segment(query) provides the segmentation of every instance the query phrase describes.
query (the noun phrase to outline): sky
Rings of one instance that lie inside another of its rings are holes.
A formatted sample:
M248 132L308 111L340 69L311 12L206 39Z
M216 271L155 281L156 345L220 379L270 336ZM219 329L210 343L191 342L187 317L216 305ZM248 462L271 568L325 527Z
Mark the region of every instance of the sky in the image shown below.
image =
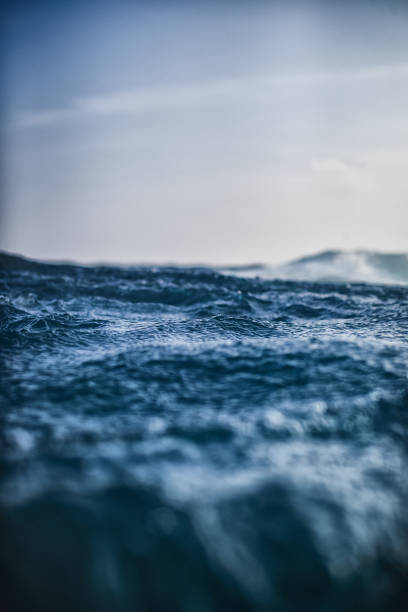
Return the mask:
M285 1L129 2L11 2L2 8L1 27L2 52L0 249L40 259L67 259L85 262L237 264L255 262L275 263L329 248L408 252L408 2L364 0L351 2Z

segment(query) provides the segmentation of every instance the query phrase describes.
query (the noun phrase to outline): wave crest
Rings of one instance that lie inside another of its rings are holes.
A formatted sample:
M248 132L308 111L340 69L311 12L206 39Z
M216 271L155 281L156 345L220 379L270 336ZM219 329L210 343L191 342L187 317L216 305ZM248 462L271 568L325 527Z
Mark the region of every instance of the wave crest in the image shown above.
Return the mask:
M271 279L298 280L318 282L361 282L379 284L408 284L408 254L402 253L382 253L371 251L358 250L354 251L328 250L317 254L300 258L282 265L271 266L265 265L235 266L223 269L228 272L249 277L258 276Z

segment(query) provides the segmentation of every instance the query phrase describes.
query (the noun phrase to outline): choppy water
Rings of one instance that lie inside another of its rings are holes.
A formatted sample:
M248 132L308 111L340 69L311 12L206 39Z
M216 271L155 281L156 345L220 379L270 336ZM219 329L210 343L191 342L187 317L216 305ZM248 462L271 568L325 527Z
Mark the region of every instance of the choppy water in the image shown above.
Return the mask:
M1 348L0 489L1 539L0 558L2 603L6 611L203 612L256 610L297 611L402 611L408 608L408 286L293 281L246 278L207 268L149 267L89 267L41 264L2 254L0 264Z

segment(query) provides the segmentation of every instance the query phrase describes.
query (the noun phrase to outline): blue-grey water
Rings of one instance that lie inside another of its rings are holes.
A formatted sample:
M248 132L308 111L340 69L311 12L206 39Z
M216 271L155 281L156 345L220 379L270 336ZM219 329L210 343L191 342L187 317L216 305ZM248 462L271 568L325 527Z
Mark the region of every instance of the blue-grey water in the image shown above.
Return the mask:
M279 271L262 267L223 270L200 267L91 267L43 264L4 254L0 256L1 354L0 427L0 609L9 612L217 612L254 611L401 612L408 609L408 324L407 258L332 252L300 261Z

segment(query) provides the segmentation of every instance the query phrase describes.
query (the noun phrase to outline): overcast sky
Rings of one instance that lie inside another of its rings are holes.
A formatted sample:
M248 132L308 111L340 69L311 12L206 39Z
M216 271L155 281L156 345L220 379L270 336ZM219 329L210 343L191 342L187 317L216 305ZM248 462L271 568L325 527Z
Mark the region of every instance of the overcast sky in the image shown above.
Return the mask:
M152 2L12 3L3 13L2 175L1 248L34 257L85 261L223 263L276 262L328 248L364 248L385 251L408 251L408 2L228 2L213 2Z

